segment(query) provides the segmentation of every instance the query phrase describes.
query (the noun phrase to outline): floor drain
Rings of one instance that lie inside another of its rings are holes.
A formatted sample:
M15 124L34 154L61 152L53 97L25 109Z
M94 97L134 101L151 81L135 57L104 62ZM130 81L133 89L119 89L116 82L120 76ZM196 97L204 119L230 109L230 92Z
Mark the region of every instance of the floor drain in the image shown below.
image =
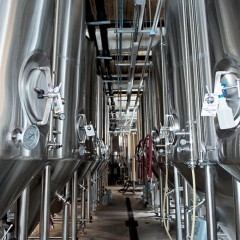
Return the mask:
M145 222L145 224L150 224L150 222Z

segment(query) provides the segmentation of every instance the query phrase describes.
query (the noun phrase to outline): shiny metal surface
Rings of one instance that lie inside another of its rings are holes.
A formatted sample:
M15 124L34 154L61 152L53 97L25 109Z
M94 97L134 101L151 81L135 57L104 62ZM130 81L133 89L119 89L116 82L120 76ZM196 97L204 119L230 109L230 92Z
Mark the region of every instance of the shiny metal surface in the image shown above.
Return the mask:
M28 91L22 92L19 86L21 72L25 64L30 57L36 54L36 58L32 60L32 66L39 66L43 63L49 65L49 58L51 55L53 28L52 20L54 13L54 1L32 1L28 3L24 0L16 1L7 1L1 0L0 16L1 20L0 29L0 70L1 74L0 83L0 156L0 167L1 171L0 176L0 200L1 204L0 209L0 218L4 215L13 202L19 197L21 193L44 164L46 155L45 147L46 141L46 131L40 129L41 132L39 144L31 151L26 150L21 144L20 140L11 140L11 134L17 131L20 134L29 125L34 123L26 111L21 98ZM37 71L33 71L29 80L31 85L34 76L40 81L44 76ZM41 110L41 106L37 104L35 94L33 104L33 108L37 107L37 115ZM45 62L40 60L37 56L44 56ZM29 94L34 94L34 89L30 89Z
M214 180L213 171L210 166L206 166L205 169L205 187L206 207L206 213L207 229L207 233L208 239L211 239L216 240L217 238L217 229L216 212L215 199L215 195Z
M69 238L69 229L70 223L69 225L70 215L70 206L69 204L65 204L63 207L63 222L62 235L62 239L64 240L68 240ZM66 185L64 191L65 198L70 198L71 194L70 196L70 180Z
M237 180L233 178L234 195L235 214L236 230L236 240L239 240L240 238L240 184L238 180L237 182Z
M67 115L65 120L53 119L53 125L60 134L55 135L57 142L63 144L63 148L51 150L48 153L48 162L51 166L51 204L53 203L57 193L59 194L67 183L71 178L74 172L80 164L81 160L78 156L78 131L77 127L78 115L81 110L81 105L82 99L80 95L81 89L81 82L83 78L80 74L80 67L84 60L83 55L84 44L85 36L84 32L85 26L85 1L79 0L65 1L59 0L59 10L58 14L59 24L58 23L59 28L57 34L58 38L56 52L57 56L55 85L62 83L61 90L61 95L66 101L63 112ZM39 209L39 198L30 204L31 209L29 218L30 222L30 230L38 223ZM31 197L35 197L36 194L39 193L40 183L39 179L35 179L32 185Z
M72 239L76 240L77 238L77 206L78 188L78 175L77 171L75 171L72 180L72 200L71 217L71 235Z
M184 225L185 239L188 239L189 235L190 237L191 229L191 224L190 222L191 218L189 212L188 214L188 210L185 206L184 213ZM186 206L190 206L191 202L190 195L190 190L188 182L184 179L183 180L183 193L184 205Z
M41 200L40 221L40 239L45 240L49 239L49 232L50 228L49 224L50 216L50 200L51 194L50 196L51 184L51 167L48 165L47 164L43 170L42 177L42 181Z
M28 238L28 224L29 206L29 196L30 190L29 186L27 187L26 187L22 194L20 198L19 216L18 229L18 238L23 240L27 240Z
M240 33L240 29L236 22L239 17L237 13L237 10L240 5L238 1L233 0L226 3L221 1L213 2L208 2L206 6L210 9L207 13L211 25L209 25L210 33L210 42L215 44L212 44L211 53L212 57L213 75L218 71L229 71L234 72L238 78L240 73L239 64L240 58L240 54L238 46L238 34ZM219 129L218 123L216 120L215 125L217 134L220 140L219 143L219 152L220 162L224 164L239 164L239 158L240 154L239 149L239 129L238 127L228 131ZM239 105L239 100L237 99L237 91L230 91L228 97L233 100L235 98L235 102L228 101L229 106L235 109L233 105ZM227 86L232 85L232 80L227 77L223 77L221 81L227 84ZM228 166L229 169L236 166Z
M180 199L180 191L179 175L178 170L175 166L174 168L174 179L175 195L175 207L176 215L177 231L177 240L183 239L182 238L182 231L181 216Z
M196 167L197 183L198 195L203 197L206 192L206 203L208 210L208 232L209 238L216 239L216 222L225 226L224 230L231 239L235 239L235 223L232 217L234 212L233 205L233 192L230 173L237 179L239 179L239 167L235 165L229 165L238 162L237 156L239 151L237 129L228 131L220 131L217 122L212 118L200 116L201 107L204 95L206 92L206 84L212 92L214 85L214 77L216 71L232 70L236 73L238 58L236 47L235 33L233 34L231 26L237 31L240 30L229 16L236 16L236 11L237 1L231 1L227 3L220 1L176 1L167 1L165 5L165 17L166 35L163 39L163 43L162 48L159 43L153 50L153 66L156 90L156 95L160 96L157 109L161 113L158 118L158 122L166 114L175 113L179 124L179 129L185 129L186 132L192 132L192 145L187 145L188 149L192 149L192 152L187 151L177 152L177 148L180 144L180 139L190 140L189 136L177 136L171 157L174 164L187 181L192 185L191 173L187 166L181 163L191 160L197 160L201 163L211 162L217 163L219 154L221 166L214 165L203 168ZM168 75L166 84L162 75L162 71L158 70L163 68L163 54L160 53L165 49L167 66L166 71ZM170 169L170 179L173 183L173 170ZM230 85L233 81L230 79L222 79ZM236 91L231 94L236 97ZM234 57L230 52L234 52ZM231 39L229 34L231 32Z

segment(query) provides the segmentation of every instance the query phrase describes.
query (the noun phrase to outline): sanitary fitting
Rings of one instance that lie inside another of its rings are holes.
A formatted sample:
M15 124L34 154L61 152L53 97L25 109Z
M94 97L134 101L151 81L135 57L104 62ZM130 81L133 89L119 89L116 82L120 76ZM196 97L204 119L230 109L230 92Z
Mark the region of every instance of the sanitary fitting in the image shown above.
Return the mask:
M59 143L56 142L56 138L54 138L53 141L49 141L47 145L49 148L49 150L58 149L62 147L63 147L63 145Z
M70 203L70 197L67 198L62 195L58 194L60 193L56 193L54 194L58 197L59 201L63 201L65 205L69 205Z
M205 199L199 200L201 199L197 200L198 204L196 205L195 209L201 208L205 202ZM185 206L185 208L187 211L187 213L192 213L193 211L193 207L191 207Z

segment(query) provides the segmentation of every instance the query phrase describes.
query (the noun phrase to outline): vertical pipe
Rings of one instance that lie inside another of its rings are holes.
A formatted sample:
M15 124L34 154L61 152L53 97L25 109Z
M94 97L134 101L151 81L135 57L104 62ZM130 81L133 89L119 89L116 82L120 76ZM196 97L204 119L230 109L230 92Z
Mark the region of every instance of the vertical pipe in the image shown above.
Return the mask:
M163 210L162 211L161 209L163 209L163 174L162 170L159 168L159 197L160 205L160 216L162 216L162 214Z
M210 167L211 166L206 166L205 169L205 185L206 205L206 215L207 229L207 233L208 239L215 240L217 240L217 226L215 212L215 208L214 189L214 180L212 171Z
M29 207L28 209L29 203L29 186L27 186L23 192L20 198L20 205L19 214L19 218L18 227L19 225L18 234L18 239L25 240L29 239L28 238L28 223Z
M44 168L42 176L42 183L41 202L40 221L40 239L44 240L48 240L49 238L49 230L50 210L50 193L51 173L51 167L48 165Z
M69 228L70 212L70 206L69 204L65 204L64 206L63 204L63 222L62 235L62 239L64 240L68 240L69 238ZM70 187L70 183L69 181L66 185L65 190L65 198L68 198L69 197Z
M187 207L189 207L191 203L190 202L189 191L190 189L188 183L185 179L183 179L184 183L183 191L184 197L184 206L185 204L184 213L184 217L185 233L185 239L188 240L190 235L190 219L191 221L190 217L190 215L191 214L187 213Z
M182 238L182 234L181 213L180 202L179 185L178 171L176 167L174 165L174 176L175 192L175 201L176 213L177 229L177 240L181 240Z
M77 199L78 183L78 174L76 170L73 175L72 182L72 212L71 216L72 222L72 239L75 240L77 239Z
M81 198L81 212L82 226L81 224L82 228L82 234L81 232L82 236L84 234L85 222L85 201L86 203L85 194L85 189L86 185L85 182L86 184L85 177L82 181L82 185Z
M91 220L91 194L90 196L91 190L91 172L88 172L87 175L87 186L88 190L87 197L87 217L89 220L90 222Z
M240 182L238 181L234 178L233 179L234 195L235 214L236 233L236 240L240 240Z
M170 226L170 197L169 193L166 197L166 209L167 223L166 223L168 231L170 231L171 227Z

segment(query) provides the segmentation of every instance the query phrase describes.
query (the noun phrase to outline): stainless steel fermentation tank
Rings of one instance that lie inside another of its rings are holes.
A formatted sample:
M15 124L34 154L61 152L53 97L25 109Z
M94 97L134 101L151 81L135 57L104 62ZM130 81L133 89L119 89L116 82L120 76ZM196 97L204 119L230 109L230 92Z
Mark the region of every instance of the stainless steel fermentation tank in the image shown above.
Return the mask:
M197 188L199 196L206 197L207 217L212 214L217 218L207 222L209 239L216 239L216 223L220 225L231 239L236 239L236 222L234 218L234 202L233 191L232 176L239 181L239 127L227 130L220 130L217 119L212 117L201 117L201 110L204 96L207 92L206 85L212 93L215 87L215 75L217 71L225 71L220 81L228 86L236 85L236 80L239 76L239 65L240 55L238 43L238 37L240 29L236 22L239 17L236 10L240 7L238 1L187 1L183 0L177 1L166 1L165 10L165 21L166 35L161 37L161 41L153 50L153 85L157 87L155 92L149 86L146 90L151 91L152 97L158 108L153 108L152 114L143 118L151 117L143 128L149 134L149 127L153 123L152 130L161 128L160 121L162 125L170 123L163 121L166 115L171 115L175 118L170 124L174 128L175 138L171 152L171 160L188 182L192 185L191 172L188 166L197 162L203 167L195 166ZM228 104L232 108L236 120L239 116L239 102L237 88L228 90ZM150 106L149 93L145 92L143 106ZM173 183L174 172L170 169L170 179ZM184 138L188 143L180 141ZM158 161L158 153L154 158ZM235 199L240 198L236 194ZM186 134L182 133L183 128ZM212 190L209 196L209 189ZM144 114L148 114L145 109Z
M62 195L62 191L64 187L71 178L74 172L78 167L82 159L79 154L79 150L81 134L82 129L79 129L79 119L82 109L83 95L81 95L82 89L84 86L83 82L84 78L81 74L81 68L84 62L83 56L85 36L85 1L78 0L66 1L58 1L59 7L57 12L58 17L54 19L58 19L56 35L56 68L54 86L58 86L61 82L61 95L66 102L63 106L63 111L66 117L65 120L54 119L53 122L54 129L50 131L54 131L53 136L54 141L62 145L62 147L56 149L52 147L48 152L47 164L51 166L50 202L53 203L54 199ZM39 177L35 179L31 185L31 189L30 198L36 201L31 202L29 208L29 231L33 230L33 227L38 223L40 207L41 187L40 174ZM55 213L56 206L53 206L51 213Z
M46 103L45 99L40 102L34 89L36 85L46 90L49 79L46 72L40 70L39 67L50 67L50 61L52 52L53 32L54 1L24 1L26 0L17 1L11 0L7 1L1 0L0 16L1 20L0 29L0 70L1 74L0 83L0 179L0 219L4 216L11 205L18 197L31 180L46 162L47 153L46 149L48 128L48 123L44 126L39 127L40 135L39 141L35 147L28 151L23 145L23 136L27 127L31 125L36 125L37 121L42 121Z

